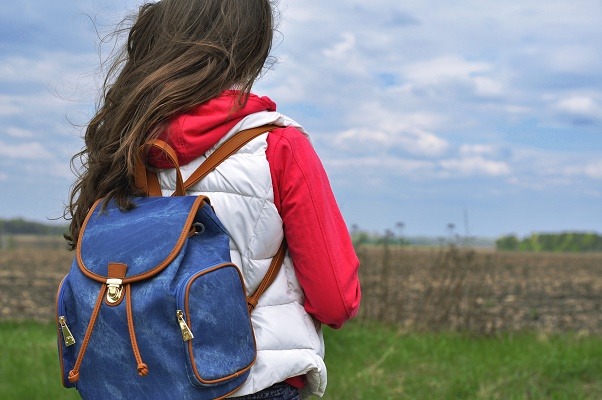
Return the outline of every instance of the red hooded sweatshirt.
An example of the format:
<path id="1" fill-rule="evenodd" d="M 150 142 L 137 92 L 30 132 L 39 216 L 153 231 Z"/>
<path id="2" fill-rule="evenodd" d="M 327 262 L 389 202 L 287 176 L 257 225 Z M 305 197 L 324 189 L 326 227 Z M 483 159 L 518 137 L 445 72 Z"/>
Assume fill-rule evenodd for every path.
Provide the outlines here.
<path id="1" fill-rule="evenodd" d="M 358 276 L 359 262 L 353 248 L 347 228 L 337 205 L 325 171 L 315 151 L 306 136 L 294 127 L 288 127 L 273 130 L 268 134 L 266 155 L 270 168 L 274 192 L 274 201 L 283 221 L 285 234 L 297 277 L 305 293 L 305 310 L 319 321 L 336 329 L 358 312 L 361 294 Z M 231 90 L 216 98 L 172 119 L 170 123 L 166 140 L 174 149 L 181 165 L 185 165 L 205 152 L 213 146 L 245 116 L 259 111 L 276 111 L 276 104 L 267 97 L 259 97 L 252 94 L 243 109 L 231 111 L 239 92 Z M 302 386 L 302 381 L 286 380 L 297 387 Z M 157 167 L 167 168 L 172 166 L 159 162 Z"/>

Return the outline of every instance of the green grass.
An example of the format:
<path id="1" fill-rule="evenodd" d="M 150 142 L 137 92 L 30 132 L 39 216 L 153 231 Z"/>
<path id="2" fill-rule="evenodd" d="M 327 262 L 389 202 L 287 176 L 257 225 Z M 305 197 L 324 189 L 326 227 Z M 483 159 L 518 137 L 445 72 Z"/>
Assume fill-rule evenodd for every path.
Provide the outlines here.
<path id="1" fill-rule="evenodd" d="M 329 369 L 329 385 L 325 399 L 556 399 L 602 399 L 602 337 L 580 337 L 572 334 L 550 336 L 525 333 L 494 337 L 484 337 L 478 338 L 449 333 L 428 334 L 402 333 L 393 328 L 350 325 L 339 332 L 330 330 L 325 331 L 327 347 L 326 362 Z"/>
<path id="2" fill-rule="evenodd" d="M 427 334 L 403 333 L 394 328 L 379 326 L 366 327 L 351 323 L 340 331 L 326 330 L 327 353 L 326 360 L 329 370 L 329 384 L 325 399 L 505 399 L 602 399 L 602 338 L 571 335 L 542 335 L 525 333 L 487 338 L 477 338 L 449 333 Z M 76 391 L 63 389 L 60 382 L 54 330 L 54 326 L 27 322 L 0 322 L 0 399 L 78 399 Z"/>
<path id="3" fill-rule="evenodd" d="M 0 322 L 0 398 L 8 400 L 29 400 L 80 399 L 75 390 L 69 390 L 62 388 L 57 351 L 56 337 L 53 325 L 30 322 Z"/>

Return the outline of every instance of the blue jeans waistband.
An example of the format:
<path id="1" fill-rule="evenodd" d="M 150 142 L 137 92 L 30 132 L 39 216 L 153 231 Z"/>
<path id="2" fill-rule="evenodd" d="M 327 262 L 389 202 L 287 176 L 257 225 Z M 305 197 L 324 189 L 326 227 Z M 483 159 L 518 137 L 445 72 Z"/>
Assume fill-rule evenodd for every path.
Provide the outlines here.
<path id="1" fill-rule="evenodd" d="M 281 382 L 258 392 L 252 394 L 239 397 L 234 397 L 230 399 L 245 400 L 300 400 L 298 389 L 284 382 Z"/>

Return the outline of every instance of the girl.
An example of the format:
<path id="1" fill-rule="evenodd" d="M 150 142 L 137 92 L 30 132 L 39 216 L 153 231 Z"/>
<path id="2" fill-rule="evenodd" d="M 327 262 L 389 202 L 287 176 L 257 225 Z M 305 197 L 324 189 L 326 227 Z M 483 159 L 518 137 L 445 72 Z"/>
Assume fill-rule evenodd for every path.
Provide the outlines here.
<path id="1" fill-rule="evenodd" d="M 85 148 L 71 160 L 83 159 L 83 171 L 73 186 L 67 213 L 71 219 L 69 241 L 74 248 L 85 216 L 97 198 L 113 199 L 125 210 L 132 206 L 128 199 L 140 195 L 133 182 L 137 149 L 150 138 L 163 138 L 176 150 L 185 180 L 223 141 L 242 130 L 270 123 L 281 127 L 254 139 L 189 191 L 189 195 L 206 194 L 211 200 L 217 214 L 230 234 L 232 260 L 242 271 L 248 291 L 254 292 L 285 235 L 290 250 L 278 277 L 261 299 L 252 316 L 258 351 L 257 360 L 247 381 L 233 396 L 246 399 L 292 399 L 323 394 L 326 386 L 326 373 L 321 323 L 338 329 L 358 311 L 361 290 L 357 275 L 359 264 L 324 170 L 302 127 L 291 119 L 277 112 L 275 103 L 268 98 L 251 94 L 251 87 L 262 71 L 270 53 L 274 26 L 273 10 L 269 0 L 162 0 L 141 6 L 129 33 L 127 42 L 109 70 L 99 108 L 85 131 Z M 164 196 L 175 191 L 175 172 L 155 156 L 153 166 L 162 169 L 160 180 Z"/>

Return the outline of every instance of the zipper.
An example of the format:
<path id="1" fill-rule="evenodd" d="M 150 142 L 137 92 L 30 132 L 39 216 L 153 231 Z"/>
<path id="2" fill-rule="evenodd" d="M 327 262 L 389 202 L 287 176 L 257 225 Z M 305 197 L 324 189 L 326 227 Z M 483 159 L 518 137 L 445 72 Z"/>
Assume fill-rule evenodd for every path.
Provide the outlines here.
<path id="1" fill-rule="evenodd" d="M 57 296 L 57 321 L 60 327 L 62 336 L 66 347 L 74 345 L 76 341 L 71 332 L 67 324 L 67 319 L 66 321 L 63 299 L 64 282 L 66 278 L 66 275 L 61 282 L 59 288 Z"/>
<path id="2" fill-rule="evenodd" d="M 178 287 L 176 295 L 176 316 L 179 328 L 181 332 L 183 341 L 188 342 L 194 338 L 192 331 L 188 325 L 186 321 L 187 320 L 184 306 L 185 300 L 184 298 L 186 289 L 189 285 L 189 284 L 200 274 L 196 273 L 187 278 L 182 284 Z"/>
<path id="3" fill-rule="evenodd" d="M 64 342 L 67 347 L 74 345 L 76 342 L 66 322 L 66 320 L 65 316 L 59 316 L 59 322 L 61 329 Z"/>
<path id="4" fill-rule="evenodd" d="M 191 328 L 200 329 L 199 322 L 194 320 L 194 316 L 197 315 L 194 304 L 191 305 L 190 315 L 186 306 L 188 301 L 189 292 L 194 290 L 195 281 L 204 275 L 226 267 L 234 268 L 239 275 L 240 273 L 235 265 L 227 262 L 208 267 L 194 273 L 183 281 L 178 287 L 176 291 L 176 315 L 178 326 L 182 335 L 182 344 L 184 348 L 188 370 L 192 372 L 191 377 L 191 383 L 196 387 L 204 387 L 221 383 L 240 375 L 246 374 L 254 363 L 256 355 L 254 355 L 247 365 L 243 365 L 239 368 L 226 376 L 222 375 L 208 379 L 204 379 L 200 374 L 208 371 L 198 371 L 203 367 L 198 365 L 193 353 L 195 349 L 202 349 L 204 345 L 204 337 L 197 337 L 197 342 L 193 341 L 193 334 Z M 244 309 L 246 317 L 248 318 L 247 310 L 245 305 Z M 205 332 L 195 332 L 202 336 Z M 249 325 L 250 332 L 252 335 L 252 327 Z"/>
<path id="5" fill-rule="evenodd" d="M 176 310 L 176 314 L 181 332 L 182 334 L 182 338 L 184 342 L 188 342 L 194 338 L 194 336 L 192 332 L 187 324 L 184 319 L 184 315 L 182 310 Z"/>

